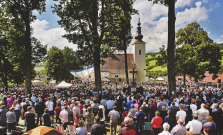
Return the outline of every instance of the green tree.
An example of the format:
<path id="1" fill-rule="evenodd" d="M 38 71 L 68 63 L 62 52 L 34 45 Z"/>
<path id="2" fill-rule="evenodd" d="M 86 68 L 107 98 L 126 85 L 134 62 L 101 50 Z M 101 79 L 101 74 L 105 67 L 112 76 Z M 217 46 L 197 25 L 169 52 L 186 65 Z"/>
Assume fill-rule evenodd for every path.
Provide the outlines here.
<path id="1" fill-rule="evenodd" d="M 222 54 L 218 45 L 215 43 L 213 41 L 210 37 L 209 39 L 207 32 L 202 28 L 201 28 L 199 24 L 195 22 L 189 24 L 184 28 L 179 29 L 176 34 L 176 38 L 177 38 L 176 44 L 180 47 L 176 50 L 177 54 L 176 57 L 178 72 L 184 75 L 186 74 L 190 76 L 195 78 L 196 82 L 200 79 L 204 78 L 204 74 L 207 70 L 210 74 L 211 73 L 217 74 L 220 69 L 221 62 L 220 62 Z"/>
<path id="2" fill-rule="evenodd" d="M 0 2 L 5 4 L 6 5 L 8 10 L 12 15 L 15 18 L 19 20 L 23 23 L 24 29 L 24 33 L 25 31 L 23 38 L 24 50 L 25 58 L 24 56 L 25 64 L 25 82 L 26 88 L 25 90 L 26 94 L 30 94 L 31 92 L 31 87 L 32 69 L 33 69 L 32 62 L 32 52 L 31 33 L 31 28 L 30 23 L 37 18 L 33 14 L 33 10 L 39 11 L 39 13 L 43 13 L 41 12 L 45 11 L 45 0 L 9 0 L 5 1 L 1 0 Z"/>
<path id="3" fill-rule="evenodd" d="M 174 93 L 176 97 L 176 87 L 175 70 L 175 59 L 174 55 L 175 49 L 175 19 L 176 21 L 175 12 L 175 2 L 178 0 L 149 0 L 147 1 L 152 1 L 156 4 L 160 2 L 162 4 L 166 4 L 164 5 L 168 6 L 168 35 L 167 52 L 167 58 L 168 64 L 167 62 L 168 78 L 168 94 L 170 95 L 174 89 Z"/>
<path id="4" fill-rule="evenodd" d="M 131 32 L 131 15 L 136 13 L 138 12 L 134 9 L 133 8 L 133 0 L 121 0 L 123 1 L 118 1 L 116 8 L 120 10 L 119 13 L 121 15 L 117 16 L 119 17 L 115 23 L 118 25 L 119 29 L 118 33 L 116 34 L 117 36 L 117 44 L 115 45 L 118 50 L 120 51 L 124 51 L 125 59 L 125 69 L 126 79 L 126 83 L 129 84 L 128 70 L 127 53 L 127 48 L 129 45 L 132 39 Z"/>
<path id="5" fill-rule="evenodd" d="M 74 78 L 72 74 L 71 76 L 70 70 L 74 70 L 81 69 L 82 67 L 82 66 L 79 59 L 76 54 L 74 50 L 68 47 L 64 47 L 64 49 L 62 51 L 64 58 L 64 79 L 67 81 L 72 80 Z"/>
<path id="6" fill-rule="evenodd" d="M 64 78 L 64 68 L 65 60 L 62 50 L 58 48 L 53 46 L 47 53 L 46 63 L 45 65 L 45 69 L 47 73 L 47 74 L 49 77 L 53 77 L 57 82 L 60 81 L 62 81 Z"/>
<path id="7" fill-rule="evenodd" d="M 78 45 L 78 54 L 80 54 L 81 59 L 84 60 L 86 65 L 94 64 L 95 82 L 96 90 L 101 91 L 101 81 L 100 64 L 103 58 L 104 57 L 108 56 L 113 49 L 112 48 L 117 41 L 116 35 L 119 30 L 119 25 L 115 23 L 119 20 L 120 10 L 115 6 L 121 1 L 107 0 L 73 0 L 69 1 L 65 0 L 60 0 L 59 4 L 54 6 L 54 11 L 61 19 L 57 22 L 69 33 L 63 36 L 71 42 Z"/>

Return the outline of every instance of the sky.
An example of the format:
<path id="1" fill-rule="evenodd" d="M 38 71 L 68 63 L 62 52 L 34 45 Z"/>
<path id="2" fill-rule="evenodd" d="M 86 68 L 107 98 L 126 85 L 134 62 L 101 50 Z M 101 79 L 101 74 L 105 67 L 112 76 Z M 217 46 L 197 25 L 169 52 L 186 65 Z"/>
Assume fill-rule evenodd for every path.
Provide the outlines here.
<path id="1" fill-rule="evenodd" d="M 176 31 L 181 28 L 185 28 L 187 24 L 194 22 L 199 23 L 204 30 L 208 32 L 208 36 L 218 43 L 223 43 L 223 0 L 177 0 L 175 5 L 176 21 Z M 154 4 L 150 1 L 146 0 L 136 0 L 133 6 L 139 13 L 139 15 L 133 15 L 131 20 L 132 30 L 132 36 L 134 37 L 136 33 L 137 21 L 140 16 L 143 37 L 144 35 L 143 41 L 146 42 L 146 52 L 157 52 L 162 45 L 166 46 L 167 42 L 167 37 L 168 29 L 167 25 L 168 17 L 168 7 L 161 4 Z M 67 46 L 76 50 L 78 46 L 68 42 L 67 39 L 63 38 L 62 35 L 66 34 L 66 31 L 58 25 L 57 21 L 60 19 L 56 14 L 53 14 L 51 6 L 52 6 L 58 2 L 51 0 L 46 0 L 46 12 L 40 14 L 34 10 L 33 14 L 37 16 L 37 20 L 33 21 L 31 25 L 33 29 L 33 36 L 40 40 L 44 45 L 46 44 L 48 45 L 48 49 L 53 46 L 56 46 L 62 49 Z M 129 54 L 131 51 L 132 45 L 129 45 L 128 50 Z M 135 40 L 133 38 L 132 43 Z"/>

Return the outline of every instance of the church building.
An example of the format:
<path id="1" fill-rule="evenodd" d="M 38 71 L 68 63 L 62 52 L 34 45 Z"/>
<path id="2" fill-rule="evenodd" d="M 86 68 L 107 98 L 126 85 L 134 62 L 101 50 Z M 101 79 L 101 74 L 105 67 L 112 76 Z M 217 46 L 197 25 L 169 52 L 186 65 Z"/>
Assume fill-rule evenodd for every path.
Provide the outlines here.
<path id="1" fill-rule="evenodd" d="M 137 26 L 138 25 L 136 33 L 135 40 L 132 44 L 132 54 L 127 54 L 128 71 L 129 75 L 129 80 L 132 81 L 133 81 L 133 73 L 134 75 L 134 80 L 138 82 L 143 82 L 147 81 L 146 72 L 146 49 L 145 45 L 146 43 L 141 39 L 143 39 L 143 35 L 141 33 L 141 25 L 140 20 L 139 18 Z M 101 70 L 104 71 L 102 70 L 110 71 L 109 77 L 108 78 L 112 81 L 122 82 L 126 82 L 125 67 L 125 55 L 123 54 L 114 54 L 114 56 L 113 57 L 109 57 L 105 59 L 104 58 L 105 64 L 103 65 L 101 65 Z"/>

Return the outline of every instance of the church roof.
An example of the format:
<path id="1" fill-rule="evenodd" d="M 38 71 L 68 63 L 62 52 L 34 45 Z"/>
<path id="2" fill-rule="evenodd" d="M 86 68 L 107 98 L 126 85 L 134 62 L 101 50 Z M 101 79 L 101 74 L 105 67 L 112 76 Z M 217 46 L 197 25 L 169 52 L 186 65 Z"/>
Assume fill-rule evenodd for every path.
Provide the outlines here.
<path id="1" fill-rule="evenodd" d="M 105 64 L 101 65 L 101 70 L 105 70 L 110 71 L 111 74 L 120 74 L 125 73 L 125 55 L 123 54 L 116 54 L 112 57 L 109 57 L 105 59 L 104 58 Z M 134 63 L 134 61 L 133 54 L 127 54 L 128 70 L 128 71 L 132 71 L 133 68 L 135 68 Z"/>

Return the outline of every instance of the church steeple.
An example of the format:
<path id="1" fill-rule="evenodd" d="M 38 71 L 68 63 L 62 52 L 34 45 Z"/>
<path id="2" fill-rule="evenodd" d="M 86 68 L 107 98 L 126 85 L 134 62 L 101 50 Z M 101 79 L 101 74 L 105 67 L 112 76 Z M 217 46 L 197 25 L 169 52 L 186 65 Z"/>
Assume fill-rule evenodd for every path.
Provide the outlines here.
<path id="1" fill-rule="evenodd" d="M 144 42 L 142 41 L 143 35 L 141 33 L 141 27 L 140 18 L 139 17 L 138 22 L 137 26 L 138 25 L 136 34 L 135 38 L 137 42 L 138 41 Z"/>

